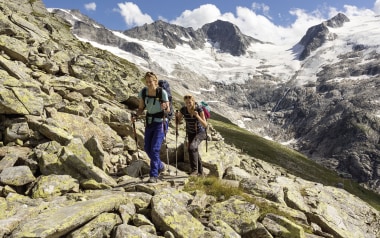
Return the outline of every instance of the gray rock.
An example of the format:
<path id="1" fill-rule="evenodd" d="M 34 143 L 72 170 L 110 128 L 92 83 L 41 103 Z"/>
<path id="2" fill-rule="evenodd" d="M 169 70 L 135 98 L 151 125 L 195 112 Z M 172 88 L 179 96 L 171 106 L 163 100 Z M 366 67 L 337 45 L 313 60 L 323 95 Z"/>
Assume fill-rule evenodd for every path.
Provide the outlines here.
<path id="1" fill-rule="evenodd" d="M 50 175 L 46 176 L 42 176 L 38 177 L 32 189 L 32 193 L 31 197 L 34 198 L 49 198 L 53 196 L 59 196 L 69 192 L 79 192 L 79 182 L 75 179 L 72 178 L 68 175 Z"/>
<path id="2" fill-rule="evenodd" d="M 22 186 L 32 182 L 36 179 L 28 166 L 15 166 L 13 167 L 8 167 L 3 169 L 0 174 L 0 182 L 3 184 L 14 186 Z"/>

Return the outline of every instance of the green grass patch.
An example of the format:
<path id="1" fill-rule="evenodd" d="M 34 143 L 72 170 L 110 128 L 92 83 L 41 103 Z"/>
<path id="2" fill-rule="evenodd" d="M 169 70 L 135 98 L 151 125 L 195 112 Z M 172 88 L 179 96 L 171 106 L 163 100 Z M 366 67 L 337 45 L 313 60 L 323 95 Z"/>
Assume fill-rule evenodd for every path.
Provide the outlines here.
<path id="1" fill-rule="evenodd" d="M 236 187 L 234 187 L 223 182 L 223 181 L 216 177 L 211 176 L 209 177 L 204 177 L 206 178 L 198 177 L 190 177 L 189 183 L 185 184 L 184 191 L 190 192 L 198 190 L 204 191 L 207 194 L 215 197 L 221 200 L 227 200 L 232 196 L 238 195 L 242 195 L 243 193 L 244 192 L 240 189 Z"/>

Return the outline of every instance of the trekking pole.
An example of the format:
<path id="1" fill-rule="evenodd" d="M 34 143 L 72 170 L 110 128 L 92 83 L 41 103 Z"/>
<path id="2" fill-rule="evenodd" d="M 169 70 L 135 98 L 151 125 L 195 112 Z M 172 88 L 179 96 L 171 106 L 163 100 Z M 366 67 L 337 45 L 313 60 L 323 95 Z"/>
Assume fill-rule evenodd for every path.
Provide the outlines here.
<path id="1" fill-rule="evenodd" d="M 135 121 L 136 120 L 132 119 L 132 124 L 134 133 L 134 137 L 136 144 L 136 148 L 138 159 L 140 159 L 139 157 L 138 142 L 136 130 Z M 139 166 L 139 169 L 140 179 L 143 179 L 143 175 L 142 173 L 141 166 Z M 134 114 L 133 115 L 132 113 L 132 117 L 135 118 L 138 116 Z"/>
<path id="2" fill-rule="evenodd" d="M 186 152 L 188 152 L 188 148 L 187 137 L 187 132 L 186 130 L 185 138 L 184 139 L 183 150 L 184 154 L 183 152 L 183 156 L 184 160 L 183 158 L 184 161 L 186 157 Z"/>
<path id="3" fill-rule="evenodd" d="M 175 127 L 176 140 L 175 155 L 175 159 L 176 159 L 175 163 L 176 169 L 176 176 L 178 175 L 177 162 L 178 161 L 177 156 L 177 149 L 178 133 L 178 119 L 177 114 L 178 116 L 178 110 L 176 110 L 175 122 L 176 128 Z"/>
<path id="4" fill-rule="evenodd" d="M 207 134 L 208 129 L 208 125 L 207 125 L 205 130 L 206 136 L 206 154 L 208 151 L 208 132 Z"/>
<path id="5" fill-rule="evenodd" d="M 166 125 L 166 117 L 164 112 L 163 121 L 164 137 L 165 142 L 166 154 L 167 159 L 168 173 L 169 177 L 170 175 L 169 160 L 168 148 L 167 139 L 166 133 L 167 133 L 166 127 L 165 123 Z"/>

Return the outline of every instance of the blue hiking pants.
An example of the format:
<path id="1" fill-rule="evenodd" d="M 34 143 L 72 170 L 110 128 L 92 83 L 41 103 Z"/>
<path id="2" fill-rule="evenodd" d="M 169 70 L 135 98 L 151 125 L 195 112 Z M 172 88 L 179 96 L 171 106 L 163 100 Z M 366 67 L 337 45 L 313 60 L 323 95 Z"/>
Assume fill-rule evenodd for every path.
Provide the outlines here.
<path id="1" fill-rule="evenodd" d="M 165 137 L 165 132 L 167 131 L 168 125 L 166 121 L 165 123 L 159 122 L 152 122 L 152 123 L 148 125 L 145 129 L 144 147 L 144 151 L 146 152 L 150 159 L 150 177 L 158 177 L 159 173 L 157 172 L 165 166 L 162 163 L 160 159 L 160 152 L 162 143 Z M 165 129 L 164 131 L 164 127 L 165 125 Z"/>

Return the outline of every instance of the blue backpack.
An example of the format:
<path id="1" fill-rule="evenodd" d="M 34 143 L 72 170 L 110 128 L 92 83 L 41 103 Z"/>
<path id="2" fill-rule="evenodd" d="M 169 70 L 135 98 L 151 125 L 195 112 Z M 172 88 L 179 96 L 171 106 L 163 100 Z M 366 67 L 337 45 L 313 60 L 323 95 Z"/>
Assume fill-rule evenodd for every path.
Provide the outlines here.
<path id="1" fill-rule="evenodd" d="M 162 89 L 164 89 L 167 93 L 169 101 L 170 107 L 170 112 L 169 112 L 164 115 L 164 114 L 160 112 L 156 117 L 161 117 L 165 116 L 168 120 L 169 121 L 173 118 L 174 112 L 172 104 L 172 96 L 170 86 L 167 80 L 159 80 L 158 82 L 158 86 L 156 90 L 156 95 L 154 98 L 155 101 L 158 97 L 161 104 L 162 100 Z M 147 92 L 146 94 L 147 88 L 145 87 L 142 92 L 142 97 L 145 103 L 145 99 L 147 96 Z"/>

